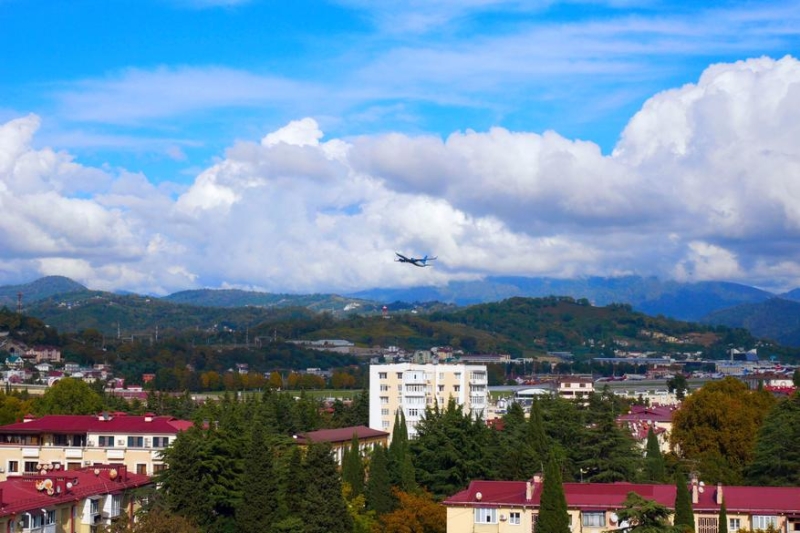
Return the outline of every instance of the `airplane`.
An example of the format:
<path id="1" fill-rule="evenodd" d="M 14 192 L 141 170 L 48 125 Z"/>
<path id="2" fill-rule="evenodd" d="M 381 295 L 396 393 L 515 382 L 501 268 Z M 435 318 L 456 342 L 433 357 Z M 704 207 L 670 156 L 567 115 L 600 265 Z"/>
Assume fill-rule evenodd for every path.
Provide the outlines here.
<path id="1" fill-rule="evenodd" d="M 409 263 L 415 266 L 420 267 L 426 267 L 433 266 L 428 264 L 427 265 L 428 261 L 433 261 L 437 259 L 437 257 L 429 257 L 426 255 L 422 258 L 418 258 L 408 257 L 396 252 L 397 257 L 395 260 L 396 262 Z"/>

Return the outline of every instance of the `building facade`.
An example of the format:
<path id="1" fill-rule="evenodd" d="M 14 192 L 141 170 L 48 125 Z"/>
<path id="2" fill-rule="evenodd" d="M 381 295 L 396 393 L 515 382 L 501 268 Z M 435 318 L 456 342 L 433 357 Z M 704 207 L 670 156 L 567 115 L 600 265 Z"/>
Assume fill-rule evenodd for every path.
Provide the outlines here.
<path id="1" fill-rule="evenodd" d="M 770 526 L 780 533 L 800 532 L 800 487 L 705 486 L 694 481 L 691 486 L 693 512 L 695 517 L 695 532 L 700 533 L 717 533 L 720 508 L 723 500 L 726 504 L 729 533 L 767 530 Z M 452 533 L 517 533 L 534 531 L 538 516 L 542 485 L 542 477 L 536 476 L 530 481 L 472 481 L 467 489 L 452 496 L 443 502 L 447 509 L 447 532 Z M 629 491 L 674 510 L 676 491 L 675 485 L 619 483 L 563 483 L 572 533 L 599 533 L 624 527 L 619 521 L 615 512 L 622 508 Z"/>
<path id="2" fill-rule="evenodd" d="M 389 432 L 374 429 L 364 426 L 354 426 L 345 428 L 327 429 L 301 433 L 294 436 L 295 442 L 301 446 L 306 446 L 312 442 L 329 444 L 337 464 L 341 466 L 345 449 L 351 446 L 353 437 L 357 437 L 359 449 L 365 454 L 369 452 L 376 446 L 388 447 Z"/>
<path id="3" fill-rule="evenodd" d="M 123 465 L 99 465 L 71 471 L 52 468 L 8 479 L 0 483 L 0 531 L 7 533 L 95 533 L 99 527 L 124 518 L 131 520 L 140 505 L 132 493 L 152 484 L 150 477 L 132 473 Z"/>
<path id="4" fill-rule="evenodd" d="M 408 428 L 409 439 L 416 437 L 416 426 L 423 417 L 426 409 L 435 405 L 445 409 L 451 398 L 467 412 L 474 416 L 485 417 L 488 405 L 488 378 L 486 365 L 450 364 L 423 364 L 402 363 L 396 364 L 370 365 L 370 409 L 369 424 L 371 428 L 392 433 L 396 413 L 403 411 Z"/>
<path id="5" fill-rule="evenodd" d="M 0 481 L 16 476 L 38 472 L 43 469 L 76 470 L 89 466 L 114 463 L 124 465 L 129 472 L 144 475 L 152 475 L 164 468 L 160 453 L 173 442 L 179 432 L 188 428 L 192 422 L 178 420 L 171 417 L 149 415 L 137 416 L 120 413 L 104 413 L 97 415 L 50 415 L 39 418 L 26 417 L 23 422 L 0 426 Z"/>

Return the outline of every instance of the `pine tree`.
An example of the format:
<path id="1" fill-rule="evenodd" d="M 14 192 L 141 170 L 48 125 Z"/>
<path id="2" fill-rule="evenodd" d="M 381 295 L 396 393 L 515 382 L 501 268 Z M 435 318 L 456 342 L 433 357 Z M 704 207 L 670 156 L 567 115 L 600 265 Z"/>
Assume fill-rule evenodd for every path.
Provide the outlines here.
<path id="1" fill-rule="evenodd" d="M 376 446 L 372 451 L 365 491 L 367 509 L 374 511 L 378 514 L 384 514 L 392 511 L 395 505 L 391 491 L 391 485 L 389 477 L 387 451 L 383 446 Z"/>
<path id="2" fill-rule="evenodd" d="M 800 486 L 800 392 L 795 392 L 791 397 L 781 401 L 767 415 L 762 426 L 758 432 L 753 460 L 746 470 L 748 482 L 755 485 L 786 486 Z"/>
<path id="3" fill-rule="evenodd" d="M 352 499 L 364 493 L 364 477 L 365 473 L 357 434 L 354 433 L 350 446 L 345 448 L 342 460 L 342 481 L 350 486 L 350 498 Z"/>
<path id="4" fill-rule="evenodd" d="M 569 518 L 560 469 L 555 459 L 551 455 L 546 467 L 540 501 L 540 508 L 536 529 L 537 533 L 569 533 Z"/>
<path id="5" fill-rule="evenodd" d="M 688 488 L 688 484 L 685 476 L 682 472 L 678 472 L 675 477 L 676 483 L 676 492 L 674 525 L 682 533 L 693 533 L 695 530 L 694 516 L 692 506 L 691 494 Z"/>
<path id="6" fill-rule="evenodd" d="M 536 471 L 542 471 L 544 462 L 547 455 L 548 443 L 548 439 L 545 428 L 542 412 L 541 404 L 539 400 L 534 400 L 531 407 L 528 423 L 529 427 L 529 435 L 539 469 Z"/>
<path id="7" fill-rule="evenodd" d="M 718 524 L 718 533 L 728 533 L 728 522 L 726 504 L 724 498 L 723 498 L 720 509 L 719 513 Z"/>
<path id="8" fill-rule="evenodd" d="M 656 434 L 651 426 L 648 431 L 647 439 L 645 465 L 645 475 L 647 480 L 656 483 L 663 483 L 665 479 L 665 464 Z"/>

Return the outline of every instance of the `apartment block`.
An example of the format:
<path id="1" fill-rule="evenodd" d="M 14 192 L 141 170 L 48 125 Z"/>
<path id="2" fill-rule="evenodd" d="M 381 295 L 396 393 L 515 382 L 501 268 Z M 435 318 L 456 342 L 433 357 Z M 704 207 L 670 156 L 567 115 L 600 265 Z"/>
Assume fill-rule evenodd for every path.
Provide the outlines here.
<path id="1" fill-rule="evenodd" d="M 191 426 L 191 422 L 175 419 L 171 417 L 148 415 L 138 416 L 121 413 L 102 413 L 98 415 L 48 415 L 40 418 L 26 417 L 23 422 L 0 426 L 0 482 L 12 477 L 48 469 L 61 470 L 76 470 L 90 466 L 114 463 L 124 465 L 129 472 L 141 475 L 152 475 L 165 467 L 160 453 L 173 442 L 179 432 Z"/>
<path id="2" fill-rule="evenodd" d="M 409 438 L 416 437 L 416 426 L 423 417 L 426 409 L 438 405 L 440 409 L 446 408 L 451 397 L 467 412 L 474 416 L 485 417 L 488 404 L 488 386 L 487 369 L 485 365 L 451 364 L 426 364 L 400 363 L 400 364 L 370 365 L 370 410 L 369 423 L 371 428 L 392 433 L 396 413 L 402 410 L 407 423 Z"/>

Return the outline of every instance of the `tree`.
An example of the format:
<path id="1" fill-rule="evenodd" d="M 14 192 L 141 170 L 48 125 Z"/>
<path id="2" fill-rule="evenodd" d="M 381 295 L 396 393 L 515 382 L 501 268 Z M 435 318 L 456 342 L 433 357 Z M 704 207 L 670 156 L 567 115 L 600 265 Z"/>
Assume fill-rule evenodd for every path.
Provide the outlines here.
<path id="1" fill-rule="evenodd" d="M 680 471 L 675 475 L 676 489 L 675 511 L 674 524 L 680 533 L 693 533 L 695 530 L 695 525 L 691 495 L 689 491 L 687 481 L 684 473 Z"/>
<path id="2" fill-rule="evenodd" d="M 696 461 L 703 479 L 711 483 L 743 484 L 744 468 L 753 456 L 756 438 L 764 418 L 776 401 L 770 393 L 749 390 L 746 384 L 732 377 L 727 377 L 722 380 L 708 383 L 688 397 L 674 414 L 671 446 L 681 458 Z"/>
<path id="3" fill-rule="evenodd" d="M 388 467 L 388 452 L 386 448 L 382 446 L 376 446 L 372 451 L 365 491 L 367 509 L 374 511 L 378 514 L 384 514 L 390 512 L 394 507 L 394 502 L 391 491 L 391 486 Z"/>
<path id="4" fill-rule="evenodd" d="M 402 491 L 409 492 L 416 489 L 416 483 L 414 467 L 411 455 L 406 421 L 405 416 L 402 410 L 398 410 L 395 416 L 391 442 L 388 449 L 389 468 L 391 484 L 397 487 Z"/>
<path id="5" fill-rule="evenodd" d="M 238 532 L 247 533 L 260 533 L 264 531 L 266 524 L 271 524 L 275 522 L 278 514 L 277 495 L 277 487 L 274 474 L 272 450 L 266 438 L 262 421 L 256 419 L 251 426 L 250 439 L 246 456 L 246 467 L 242 476 L 242 501 L 236 509 L 236 524 Z"/>
<path id="6" fill-rule="evenodd" d="M 667 380 L 667 386 L 670 393 L 675 393 L 677 399 L 680 401 L 684 400 L 689 389 L 686 377 L 680 373 L 676 373 L 673 377 Z"/>
<path id="7" fill-rule="evenodd" d="M 723 497 L 719 513 L 718 522 L 718 533 L 728 533 L 728 523 L 726 503 Z"/>
<path id="8" fill-rule="evenodd" d="M 351 499 L 363 494 L 364 490 L 364 480 L 365 472 L 359 444 L 358 436 L 354 433 L 350 446 L 345 448 L 342 459 L 342 481 L 349 486 L 350 490 L 349 495 Z"/>
<path id="9" fill-rule="evenodd" d="M 634 492 L 628 492 L 626 499 L 623 503 L 623 507 L 616 512 L 618 519 L 618 523 L 628 522 L 628 527 L 624 529 L 628 533 L 677 533 L 677 529 L 669 523 L 670 510 L 665 506 L 658 503 L 652 500 L 648 500 Z"/>
<path id="10" fill-rule="evenodd" d="M 429 493 L 411 494 L 395 490 L 394 494 L 395 498 L 399 503 L 397 509 L 380 517 L 382 527 L 380 531 L 384 533 L 404 533 L 408 532 L 429 533 L 446 533 L 447 516 L 445 507 L 437 503 Z"/>
<path id="11" fill-rule="evenodd" d="M 349 512 L 343 495 L 341 480 L 339 476 L 338 467 L 333 457 L 329 443 L 311 443 L 308 447 L 304 464 L 306 470 L 313 474 L 313 479 L 307 485 L 302 504 L 306 533 L 351 533 L 353 528 L 353 520 Z"/>
<path id="12" fill-rule="evenodd" d="M 635 445 L 629 432 L 624 430 L 617 425 L 610 412 L 602 413 L 596 424 L 589 430 L 581 448 L 581 455 L 585 457 L 578 465 L 590 473 L 588 479 L 592 482 L 602 482 L 633 481 L 640 465 L 641 455 L 634 451 Z"/>
<path id="13" fill-rule="evenodd" d="M 527 421 L 522 406 L 516 402 L 511 404 L 506 414 L 503 418 L 503 431 L 499 433 L 500 449 L 498 454 L 498 478 L 505 480 L 528 479 L 535 473 L 541 471 L 540 458 L 537 452 L 535 431 L 543 434 L 541 426 L 537 428 Z"/>
<path id="14" fill-rule="evenodd" d="M 800 392 L 795 392 L 791 397 L 781 401 L 767 415 L 757 437 L 753 459 L 746 471 L 746 475 L 748 482 L 755 485 L 800 486 Z"/>
<path id="15" fill-rule="evenodd" d="M 536 529 L 538 533 L 569 533 L 569 517 L 566 499 L 563 488 L 561 472 L 555 458 L 551 456 L 546 466 L 540 503 L 539 517 Z"/>
<path id="16" fill-rule="evenodd" d="M 645 464 L 645 474 L 646 480 L 655 483 L 663 483 L 665 479 L 665 463 L 657 437 L 652 426 L 649 427 L 647 438 Z"/>
<path id="17" fill-rule="evenodd" d="M 50 387 L 46 391 L 42 397 L 34 401 L 34 410 L 40 415 L 58 414 L 79 415 L 97 414 L 102 409 L 103 403 L 101 395 L 94 391 L 89 384 L 82 380 L 71 378 L 64 378 L 57 381 Z"/>

